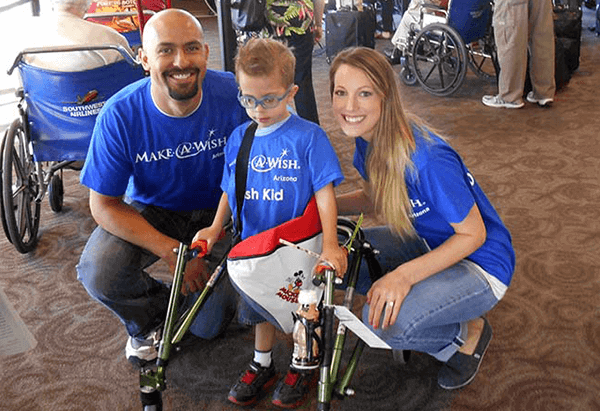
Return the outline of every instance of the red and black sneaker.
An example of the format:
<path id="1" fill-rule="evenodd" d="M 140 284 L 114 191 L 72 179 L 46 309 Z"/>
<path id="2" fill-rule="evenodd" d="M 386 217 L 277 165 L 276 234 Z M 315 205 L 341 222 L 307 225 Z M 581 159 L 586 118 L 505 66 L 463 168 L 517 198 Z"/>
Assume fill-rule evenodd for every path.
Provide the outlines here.
<path id="1" fill-rule="evenodd" d="M 259 363 L 252 361 L 244 372 L 240 376 L 239 380 L 231 387 L 228 396 L 228 400 L 236 404 L 243 406 L 251 405 L 258 400 L 261 393 L 269 388 L 276 382 L 277 376 L 273 363 L 268 367 L 262 367 Z"/>
<path id="2" fill-rule="evenodd" d="M 273 395 L 272 403 L 278 407 L 287 408 L 296 408 L 302 405 L 306 399 L 307 394 L 310 389 L 312 383 L 315 379 L 316 373 L 314 370 L 300 371 L 290 367 L 290 368 L 287 374 L 279 383 Z"/>

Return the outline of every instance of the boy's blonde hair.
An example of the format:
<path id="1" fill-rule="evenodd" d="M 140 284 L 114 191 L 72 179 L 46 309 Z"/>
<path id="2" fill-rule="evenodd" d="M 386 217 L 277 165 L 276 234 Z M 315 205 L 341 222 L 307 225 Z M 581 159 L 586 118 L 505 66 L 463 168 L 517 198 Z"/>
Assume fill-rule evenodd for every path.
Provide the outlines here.
<path id="1" fill-rule="evenodd" d="M 251 38 L 245 44 L 238 48 L 237 54 L 235 58 L 235 66 L 236 78 L 239 83 L 239 73 L 241 71 L 250 76 L 269 76 L 277 72 L 280 74 L 285 90 L 294 84 L 294 80 L 296 59 L 289 47 L 279 41 L 269 38 Z"/>

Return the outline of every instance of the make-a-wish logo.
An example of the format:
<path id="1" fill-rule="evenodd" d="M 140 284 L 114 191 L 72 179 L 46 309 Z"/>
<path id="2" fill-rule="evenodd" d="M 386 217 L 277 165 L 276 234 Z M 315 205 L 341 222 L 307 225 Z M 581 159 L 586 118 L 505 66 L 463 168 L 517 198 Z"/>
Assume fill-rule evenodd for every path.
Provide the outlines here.
<path id="1" fill-rule="evenodd" d="M 279 157 L 269 157 L 262 155 L 258 155 L 254 157 L 251 161 L 251 166 L 254 171 L 263 173 L 270 171 L 274 169 L 299 169 L 298 160 L 292 160 L 283 158 L 288 156 L 288 149 L 283 149 Z"/>
<path id="2" fill-rule="evenodd" d="M 184 159 L 196 156 L 202 152 L 225 148 L 227 137 L 223 137 L 221 138 L 210 138 L 204 141 L 186 142 L 181 143 L 175 148 L 166 148 L 152 152 L 145 152 L 136 154 L 136 163 L 141 162 L 152 162 L 162 160 L 168 160 L 172 158 Z"/>

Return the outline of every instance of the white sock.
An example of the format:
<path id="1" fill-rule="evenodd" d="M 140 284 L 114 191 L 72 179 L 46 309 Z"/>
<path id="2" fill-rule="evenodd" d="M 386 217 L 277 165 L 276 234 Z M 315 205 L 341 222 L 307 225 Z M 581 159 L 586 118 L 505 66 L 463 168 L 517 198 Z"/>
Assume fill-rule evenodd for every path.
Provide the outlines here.
<path id="1" fill-rule="evenodd" d="M 254 361 L 258 363 L 263 367 L 268 367 L 271 365 L 272 357 L 271 355 L 272 351 L 266 351 L 266 352 L 255 350 L 254 353 Z"/>

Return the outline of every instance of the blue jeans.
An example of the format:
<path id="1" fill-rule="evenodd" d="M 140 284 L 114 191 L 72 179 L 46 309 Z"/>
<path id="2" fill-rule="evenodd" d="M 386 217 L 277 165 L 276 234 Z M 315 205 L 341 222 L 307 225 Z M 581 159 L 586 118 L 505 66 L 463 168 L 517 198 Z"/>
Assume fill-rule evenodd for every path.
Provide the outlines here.
<path id="1" fill-rule="evenodd" d="M 100 302 L 115 314 L 125 326 L 129 335 L 141 340 L 163 323 L 166 315 L 170 291 L 166 285 L 154 279 L 143 270 L 157 261 L 158 257 L 146 250 L 109 233 L 98 226 L 90 236 L 77 266 L 78 278 L 92 298 Z M 214 338 L 224 330 L 235 314 L 237 297 L 227 277 L 221 279 L 199 312 L 189 331 L 195 335 L 207 339 Z M 197 230 L 212 223 L 215 210 L 200 210 L 192 212 L 175 212 L 152 206 L 144 206 L 137 203 L 133 205 L 151 225 L 168 236 L 189 244 Z M 180 312 L 195 301 L 199 292 L 181 299 Z M 215 248 L 211 255 L 218 255 L 219 249 Z"/>
<path id="2" fill-rule="evenodd" d="M 463 260 L 458 263 L 430 277 L 413 286 L 403 302 L 396 322 L 385 330 L 372 328 L 368 323 L 368 314 L 370 306 L 366 303 L 363 309 L 363 321 L 376 334 L 394 349 L 413 350 L 427 353 L 444 363 L 464 344 L 467 328 L 465 323 L 488 312 L 498 301 L 487 281 L 480 272 L 478 266 L 468 260 Z M 404 242 L 384 227 L 364 228 L 366 238 L 379 253 L 378 258 L 384 274 L 394 269 L 403 263 L 426 253 L 429 249 L 420 238 L 410 242 Z M 356 291 L 364 295 L 372 284 L 366 263 L 362 263 Z"/>

